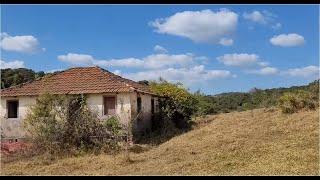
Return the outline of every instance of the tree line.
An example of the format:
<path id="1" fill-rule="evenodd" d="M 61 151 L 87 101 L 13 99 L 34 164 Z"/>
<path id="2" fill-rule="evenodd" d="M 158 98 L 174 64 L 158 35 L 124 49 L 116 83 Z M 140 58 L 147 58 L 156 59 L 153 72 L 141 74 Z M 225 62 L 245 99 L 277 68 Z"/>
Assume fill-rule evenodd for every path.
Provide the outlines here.
<path id="1" fill-rule="evenodd" d="M 9 69 L 1 69 L 1 89 L 7 88 L 13 86 L 27 82 L 32 81 L 36 79 L 44 76 L 46 74 L 42 71 L 36 72 L 31 69 L 21 68 L 16 69 L 12 69 L 8 68 Z"/>
<path id="2" fill-rule="evenodd" d="M 253 88 L 248 92 L 235 92 L 223 93 L 215 95 L 207 95 L 203 93 L 199 90 L 193 93 L 192 93 L 186 89 L 189 94 L 188 95 L 187 114 L 189 115 L 190 111 L 194 116 L 213 114 L 224 113 L 228 113 L 234 111 L 242 111 L 260 108 L 275 106 L 279 104 L 279 98 L 288 93 L 297 93 L 306 92 L 310 94 L 313 98 L 317 99 L 319 96 L 319 80 L 316 80 L 306 85 L 298 86 L 294 86 L 287 88 L 279 87 L 281 88 L 263 89 Z M 170 83 L 162 79 L 157 83 L 154 81 L 149 82 L 145 80 L 138 83 L 154 86 L 156 84 L 159 86 Z M 178 85 L 171 87 L 178 88 L 183 88 L 182 83 L 177 83 Z M 175 92 L 175 89 L 170 91 Z M 168 89 L 164 90 L 168 92 Z"/>
<path id="3" fill-rule="evenodd" d="M 303 91 L 310 93 L 314 97 L 319 97 L 319 80 L 316 80 L 306 85 L 300 86 L 294 86 L 287 88 L 280 88 L 264 89 L 253 88 L 248 92 L 236 92 L 224 93 L 216 95 L 205 95 L 198 91 L 194 93 L 194 95 L 198 101 L 198 107 L 197 114 L 209 114 L 226 113 L 234 111 L 241 111 L 267 107 L 276 106 L 280 97 L 287 93 L 295 93 Z"/>

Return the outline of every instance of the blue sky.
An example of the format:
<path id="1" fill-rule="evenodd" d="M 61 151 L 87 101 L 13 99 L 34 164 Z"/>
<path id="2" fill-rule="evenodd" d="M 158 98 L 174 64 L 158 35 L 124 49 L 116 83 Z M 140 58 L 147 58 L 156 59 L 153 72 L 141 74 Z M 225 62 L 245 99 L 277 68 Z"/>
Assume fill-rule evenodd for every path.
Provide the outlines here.
<path id="1" fill-rule="evenodd" d="M 12 67 L 10 68 L 25 67 L 38 71 L 42 70 L 47 72 L 77 66 L 87 66 L 98 65 L 106 69 L 133 80 L 156 79 L 160 76 L 173 82 L 179 81 L 192 90 L 200 89 L 207 94 L 235 91 L 247 91 L 254 87 L 262 88 L 283 87 L 306 84 L 319 77 L 319 6 L 315 5 L 76 5 L 1 5 L 1 68 Z"/>

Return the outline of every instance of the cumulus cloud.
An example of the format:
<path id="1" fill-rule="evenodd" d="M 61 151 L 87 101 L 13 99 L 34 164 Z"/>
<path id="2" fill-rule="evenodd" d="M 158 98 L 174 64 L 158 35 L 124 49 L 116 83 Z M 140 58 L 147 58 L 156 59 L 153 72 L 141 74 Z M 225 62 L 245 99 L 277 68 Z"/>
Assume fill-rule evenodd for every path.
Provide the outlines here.
<path id="1" fill-rule="evenodd" d="M 160 77 L 172 82 L 181 82 L 185 84 L 190 85 L 190 83 L 199 82 L 204 82 L 210 80 L 222 78 L 226 78 L 235 77 L 237 76 L 233 74 L 229 71 L 225 70 L 206 70 L 204 66 L 203 65 L 200 65 L 189 68 L 173 68 L 161 69 L 157 70 L 143 71 L 132 73 L 123 74 L 124 77 L 138 81 L 141 80 L 156 80 Z"/>
<path id="2" fill-rule="evenodd" d="M 39 50 L 39 41 L 35 37 L 30 35 L 18 36 L 10 36 L 9 34 L 5 33 L 1 33 L 1 41 L 0 46 L 3 50 L 10 51 L 26 53 L 33 53 Z"/>
<path id="3" fill-rule="evenodd" d="M 185 66 L 183 67 L 190 65 L 194 62 L 194 56 L 190 54 L 180 54 L 176 55 L 160 54 L 154 54 L 146 57 L 142 60 L 145 62 L 145 67 L 148 68 L 154 68 L 152 69 L 168 67 L 177 65 L 180 66 Z"/>
<path id="4" fill-rule="evenodd" d="M 156 80 L 160 77 L 164 78 L 169 81 L 176 82 L 181 82 L 192 87 L 192 83 L 199 83 L 221 78 L 237 77 L 229 71 L 225 70 L 205 69 L 205 67 L 202 63 L 207 61 L 209 59 L 204 56 L 196 56 L 192 53 L 178 54 L 152 54 L 142 58 L 128 58 L 118 59 L 100 60 L 95 58 L 90 55 L 82 54 L 68 53 L 67 55 L 62 55 L 58 56 L 59 60 L 73 64 L 97 65 L 107 67 L 115 67 L 136 68 L 130 73 L 122 72 L 121 70 L 117 69 L 112 72 L 116 74 L 131 79 L 138 81 L 139 80 Z"/>
<path id="5" fill-rule="evenodd" d="M 5 69 L 9 68 L 13 69 L 20 68 L 24 68 L 25 66 L 24 67 L 24 62 L 22 61 L 17 60 L 6 62 L 4 60 L 0 60 L 0 69 Z"/>
<path id="6" fill-rule="evenodd" d="M 142 68 L 155 69 L 159 68 L 178 67 L 186 67 L 195 64 L 195 60 L 203 59 L 203 60 L 207 58 L 203 56 L 198 57 L 190 53 L 173 55 L 167 54 L 152 54 L 148 56 L 141 58 L 142 59 L 136 58 L 129 58 L 117 59 L 101 60 L 93 58 L 91 55 L 82 54 L 68 53 L 67 55 L 62 55 L 58 56 L 59 60 L 75 65 L 96 65 L 108 67 L 115 67 L 138 68 Z"/>
<path id="7" fill-rule="evenodd" d="M 306 66 L 308 67 L 296 68 L 290 69 L 286 71 L 283 72 L 284 75 L 288 75 L 294 77 L 303 77 L 305 78 L 310 77 L 314 77 L 318 76 L 319 78 L 319 67 L 317 66 Z"/>
<path id="8" fill-rule="evenodd" d="M 276 46 L 287 47 L 299 46 L 304 44 L 305 42 L 304 37 L 298 34 L 292 33 L 290 34 L 282 34 L 275 36 L 274 36 L 270 39 L 270 43 Z"/>
<path id="9" fill-rule="evenodd" d="M 247 12 L 243 13 L 243 18 L 247 20 L 252 21 L 252 22 L 264 25 L 270 25 L 272 29 L 280 29 L 282 26 L 282 24 L 276 21 L 277 16 L 274 14 L 268 11 L 264 10 L 265 11 L 259 11 L 255 10 L 250 13 Z"/>
<path id="10" fill-rule="evenodd" d="M 233 40 L 231 39 L 226 38 L 222 38 L 221 40 L 220 38 L 219 44 L 223 45 L 224 46 L 229 46 L 233 45 Z"/>
<path id="11" fill-rule="evenodd" d="M 255 54 L 240 53 L 240 54 L 235 53 L 233 54 L 225 54 L 222 56 L 217 57 L 217 60 L 223 63 L 224 65 L 229 66 L 235 66 L 242 67 L 256 65 L 259 59 L 259 56 Z"/>
<path id="12" fill-rule="evenodd" d="M 224 37 L 230 36 L 236 29 L 238 21 L 238 15 L 234 12 L 227 9 L 221 9 L 216 12 L 210 10 L 194 11 L 187 11 L 179 12 L 169 17 L 165 18 L 157 19 L 155 21 L 148 23 L 152 26 L 156 28 L 156 32 L 163 34 L 167 34 L 174 35 L 191 39 L 195 42 L 209 42 L 218 43 L 221 38 Z"/>
<path id="13" fill-rule="evenodd" d="M 141 59 L 133 58 L 118 59 L 104 60 L 96 60 L 95 59 L 94 64 L 103 66 L 122 67 L 146 68 L 152 69 L 169 67 L 172 66 L 186 66 L 191 65 L 194 61 L 194 56 L 190 54 L 180 54 L 176 55 L 162 54 L 152 54 Z"/>
<path id="14" fill-rule="evenodd" d="M 66 54 L 68 55 L 60 55 L 59 54 L 58 59 L 61 61 L 69 63 L 75 65 L 91 65 L 93 63 L 94 59 L 91 55 L 82 54 L 70 53 Z"/>
<path id="15" fill-rule="evenodd" d="M 154 47 L 154 51 L 157 53 L 168 53 L 167 49 L 166 49 L 163 47 L 159 45 L 157 45 Z"/>
<path id="16" fill-rule="evenodd" d="M 274 75 L 279 73 L 279 70 L 277 68 L 271 67 L 266 67 L 262 68 L 258 70 L 254 70 L 248 71 L 248 73 L 262 75 Z"/>
<path id="17" fill-rule="evenodd" d="M 245 12 L 243 15 L 244 18 L 248 20 L 250 20 L 257 23 L 266 24 L 267 22 L 266 17 L 259 11 L 254 11 L 250 13 Z"/>

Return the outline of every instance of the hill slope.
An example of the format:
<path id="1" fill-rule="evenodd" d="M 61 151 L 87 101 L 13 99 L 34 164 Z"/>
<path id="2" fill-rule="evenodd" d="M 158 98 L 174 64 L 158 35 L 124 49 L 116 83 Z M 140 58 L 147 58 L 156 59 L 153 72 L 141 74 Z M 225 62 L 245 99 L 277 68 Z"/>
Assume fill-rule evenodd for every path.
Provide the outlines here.
<path id="1" fill-rule="evenodd" d="M 112 156 L 108 155 L 88 155 L 81 157 L 66 158 L 49 163 L 39 161 L 35 158 L 31 160 L 22 160 L 1 165 L 1 174 L 65 174 L 118 175 L 122 174 L 131 175 L 244 175 L 283 175 L 287 174 L 302 175 L 314 175 L 319 174 L 319 110 L 315 111 L 301 112 L 290 115 L 283 115 L 279 111 L 270 109 L 256 109 L 258 110 L 215 115 L 207 118 L 208 124 L 202 125 L 194 130 L 174 138 L 169 141 L 142 153 L 131 153 L 132 162 L 128 162 L 124 161 L 123 155 Z"/>

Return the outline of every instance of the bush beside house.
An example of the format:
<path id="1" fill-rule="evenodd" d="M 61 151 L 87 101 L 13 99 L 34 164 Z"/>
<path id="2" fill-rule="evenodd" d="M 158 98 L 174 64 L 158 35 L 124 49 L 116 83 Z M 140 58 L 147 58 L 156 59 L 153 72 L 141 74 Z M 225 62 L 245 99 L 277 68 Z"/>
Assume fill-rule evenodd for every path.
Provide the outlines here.
<path id="1" fill-rule="evenodd" d="M 105 138 L 111 136 L 107 132 L 107 129 L 117 134 L 119 125 L 118 126 L 115 118 L 110 122 L 104 125 L 98 118 L 96 114 L 92 113 L 87 106 L 85 96 L 77 95 L 71 96 L 59 95 L 43 94 L 37 98 L 37 103 L 30 110 L 24 122 L 25 128 L 28 134 L 32 139 L 36 149 L 52 154 L 59 153 L 72 153 L 72 151 L 86 151 L 103 149 L 101 148 L 111 142 L 112 138 Z"/>
<path id="2" fill-rule="evenodd" d="M 196 112 L 197 108 L 196 106 L 197 102 L 195 98 L 188 90 L 183 87 L 181 83 L 170 83 L 160 78 L 160 81 L 152 81 L 149 83 L 152 91 L 158 95 L 166 98 L 159 100 L 159 103 L 161 112 L 160 116 L 172 120 L 177 128 L 187 128 L 190 126 L 191 116 Z"/>

